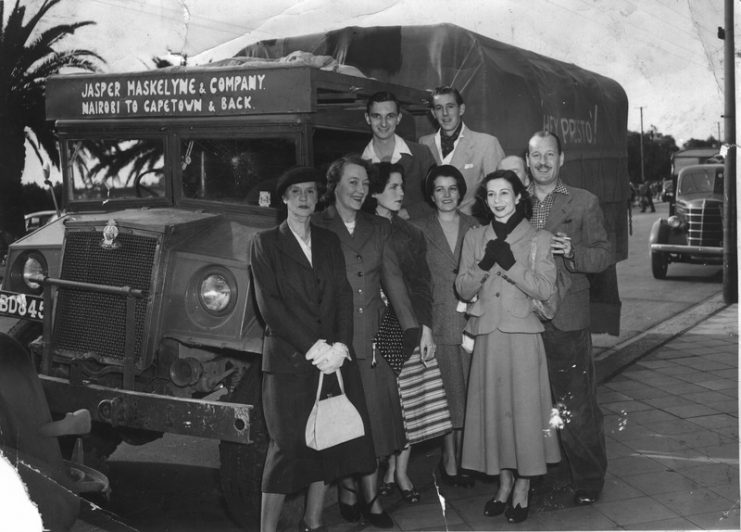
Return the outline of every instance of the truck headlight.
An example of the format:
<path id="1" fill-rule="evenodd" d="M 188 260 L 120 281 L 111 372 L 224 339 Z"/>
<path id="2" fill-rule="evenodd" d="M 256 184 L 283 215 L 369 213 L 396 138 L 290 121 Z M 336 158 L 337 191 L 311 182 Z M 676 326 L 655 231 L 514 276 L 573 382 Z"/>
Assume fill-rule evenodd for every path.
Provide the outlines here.
<path id="1" fill-rule="evenodd" d="M 229 307 L 229 304 L 232 298 L 232 290 L 225 276 L 219 273 L 211 273 L 204 278 L 200 283 L 199 296 L 200 301 L 204 308 L 213 313 L 219 314 Z"/>
<path id="2" fill-rule="evenodd" d="M 668 226 L 676 229 L 677 228 L 681 225 L 681 221 L 679 217 L 675 215 L 671 216 L 667 219 L 667 224 Z"/>
<path id="3" fill-rule="evenodd" d="M 23 253 L 15 263 L 11 274 L 13 280 L 12 284 L 16 290 L 26 290 L 36 294 L 41 293 L 43 288 L 40 282 L 38 282 L 38 278 L 47 275 L 48 269 L 45 258 L 37 252 Z"/>

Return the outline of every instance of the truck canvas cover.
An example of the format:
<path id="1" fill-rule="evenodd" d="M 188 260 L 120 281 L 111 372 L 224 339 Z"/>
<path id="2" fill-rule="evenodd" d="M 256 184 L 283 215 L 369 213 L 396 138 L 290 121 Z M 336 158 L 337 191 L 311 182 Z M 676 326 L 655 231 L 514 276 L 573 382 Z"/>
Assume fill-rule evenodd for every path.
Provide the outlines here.
<path id="1" fill-rule="evenodd" d="M 565 183 L 589 190 L 600 198 L 609 238 L 614 247 L 616 261 L 624 260 L 628 253 L 627 207 L 630 195 L 627 161 L 627 131 L 628 99 L 622 87 L 615 81 L 582 68 L 491 39 L 452 24 L 422 26 L 349 27 L 325 33 L 261 41 L 244 48 L 235 56 L 275 59 L 300 51 L 334 57 L 339 63 L 357 68 L 366 76 L 413 88 L 430 89 L 444 84 L 460 89 L 466 104 L 465 123 L 472 129 L 496 135 L 506 154 L 523 154 L 532 133 L 541 129 L 553 130 L 560 136 L 566 159 L 561 175 Z M 592 331 L 619 335 L 620 309 L 616 270 L 614 264 L 603 273 L 591 276 Z M 419 135 L 434 131 L 435 125 L 430 118 L 417 117 L 417 131 Z"/>

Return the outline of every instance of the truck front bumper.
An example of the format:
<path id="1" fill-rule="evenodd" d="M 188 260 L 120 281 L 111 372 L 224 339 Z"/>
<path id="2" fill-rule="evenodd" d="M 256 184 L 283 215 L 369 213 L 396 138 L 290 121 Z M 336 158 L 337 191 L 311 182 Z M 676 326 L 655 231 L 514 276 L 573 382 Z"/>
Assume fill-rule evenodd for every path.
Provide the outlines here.
<path id="1" fill-rule="evenodd" d="M 669 244 L 651 243 L 650 248 L 651 252 L 657 252 L 674 253 L 688 255 L 720 256 L 723 254 L 723 247 L 695 246 L 676 244 Z"/>
<path id="2" fill-rule="evenodd" d="M 56 410 L 70 412 L 85 408 L 89 410 L 94 420 L 117 426 L 188 435 L 247 444 L 253 442 L 250 438 L 250 421 L 254 407 L 250 405 L 199 399 L 182 398 L 110 388 L 91 384 L 73 385 L 69 380 L 39 374 L 49 404 L 54 405 Z"/>

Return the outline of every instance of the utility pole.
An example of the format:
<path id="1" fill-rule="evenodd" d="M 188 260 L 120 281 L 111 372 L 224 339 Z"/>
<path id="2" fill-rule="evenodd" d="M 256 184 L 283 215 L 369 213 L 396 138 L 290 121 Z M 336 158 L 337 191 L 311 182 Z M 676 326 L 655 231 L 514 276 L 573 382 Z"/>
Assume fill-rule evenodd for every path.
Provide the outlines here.
<path id="1" fill-rule="evenodd" d="M 639 107 L 640 111 L 640 155 L 641 177 L 641 183 L 645 183 L 644 166 L 644 153 L 643 138 L 644 134 L 643 125 L 643 106 Z"/>
<path id="2" fill-rule="evenodd" d="M 723 143 L 722 142 L 721 131 L 720 126 L 720 122 L 718 121 L 716 121 L 717 129 L 717 139 L 719 144 Z"/>
<path id="3" fill-rule="evenodd" d="M 735 102 L 735 65 L 734 50 L 735 46 L 734 25 L 734 0 L 725 0 L 725 28 L 723 32 L 719 31 L 719 37 L 724 38 L 725 110 L 724 115 L 725 143 L 726 147 L 724 175 L 723 243 L 723 293 L 724 301 L 728 304 L 736 303 L 738 299 L 737 286 L 737 254 L 736 237 L 737 233 L 736 206 L 736 161 Z"/>

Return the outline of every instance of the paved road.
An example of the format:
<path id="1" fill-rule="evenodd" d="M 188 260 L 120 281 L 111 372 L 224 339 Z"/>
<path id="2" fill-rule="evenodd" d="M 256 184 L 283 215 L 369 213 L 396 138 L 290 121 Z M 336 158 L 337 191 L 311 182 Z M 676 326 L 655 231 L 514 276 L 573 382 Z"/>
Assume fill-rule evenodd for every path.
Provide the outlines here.
<path id="1" fill-rule="evenodd" d="M 228 518 L 220 493 L 218 481 L 218 443 L 214 441 L 168 435 L 160 440 L 138 448 L 123 443 L 110 459 L 108 473 L 113 493 L 109 507 L 129 525 L 141 531 L 208 531 L 231 532 L 240 529 Z M 658 203 L 655 215 L 634 210 L 633 233 L 629 241 L 629 258 L 619 264 L 617 270 L 622 302 L 621 334 L 617 337 L 602 334 L 592 336 L 596 352 L 609 356 L 612 347 L 624 344 L 651 327 L 668 319 L 719 293 L 722 288 L 722 271 L 721 267 L 676 264 L 669 267 L 669 278 L 664 281 L 654 280 L 651 274 L 648 247 L 648 236 L 651 225 L 659 216 L 666 215 L 667 204 Z M 6 330 L 12 322 L 0 317 L 0 330 Z M 80 523 L 74 531 L 100 530 Z"/>

